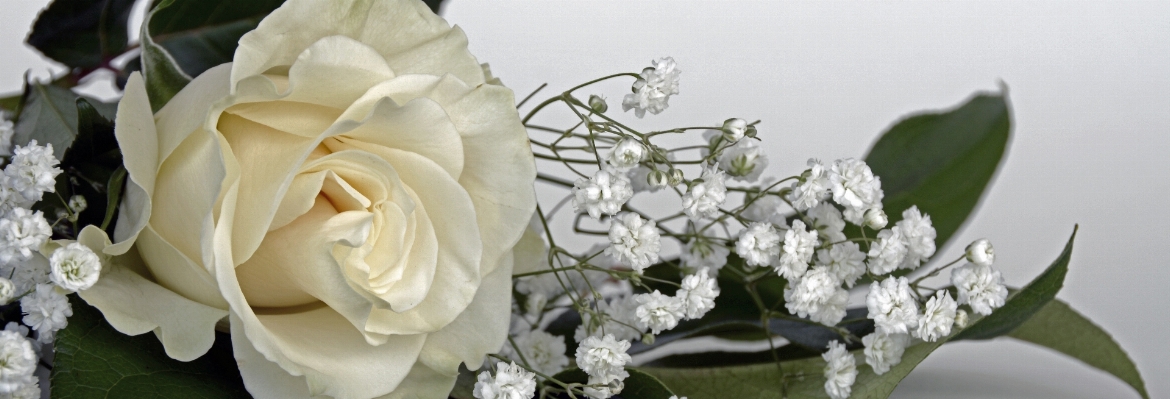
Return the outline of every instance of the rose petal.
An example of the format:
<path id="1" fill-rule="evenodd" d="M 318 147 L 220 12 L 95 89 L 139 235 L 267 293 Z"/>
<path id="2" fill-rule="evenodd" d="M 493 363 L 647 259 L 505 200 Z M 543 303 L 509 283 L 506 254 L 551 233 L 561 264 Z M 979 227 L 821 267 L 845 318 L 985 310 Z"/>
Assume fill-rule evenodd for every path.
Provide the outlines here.
<path id="1" fill-rule="evenodd" d="M 510 319 L 502 315 L 510 314 L 512 286 L 511 281 L 513 257 L 508 253 L 501 260 L 493 272 L 484 277 L 474 299 L 462 314 L 440 331 L 428 335 L 419 358 L 420 362 L 441 373 L 453 376 L 457 373 L 460 362 L 466 364 L 468 368 L 474 369 L 482 365 L 485 354 L 497 352 L 506 340 Z"/>
<path id="2" fill-rule="evenodd" d="M 241 330 L 243 323 L 233 312 L 230 317 L 231 323 L 232 348 L 245 386 L 253 397 L 259 399 L 286 399 L 309 398 L 310 394 L 306 380 L 303 376 L 293 376 L 276 364 L 266 359 L 263 354 L 259 353 Z"/>
<path id="3" fill-rule="evenodd" d="M 127 81 L 123 98 L 119 103 L 116 119 L 115 135 L 123 152 L 123 161 L 129 177 L 125 191 L 126 204 L 122 206 L 119 215 L 115 237 L 117 242 L 127 242 L 112 251 L 124 254 L 149 219 L 151 211 L 150 193 L 153 192 L 158 164 L 158 136 L 145 85 L 139 73 L 133 73 Z"/>
<path id="4" fill-rule="evenodd" d="M 157 185 L 152 196 L 154 204 L 165 204 L 152 209 L 150 224 L 156 232 L 185 256 L 210 271 L 213 210 L 226 173 L 219 141 L 212 133 L 200 129 L 187 137 L 163 163 L 159 169 Z"/>

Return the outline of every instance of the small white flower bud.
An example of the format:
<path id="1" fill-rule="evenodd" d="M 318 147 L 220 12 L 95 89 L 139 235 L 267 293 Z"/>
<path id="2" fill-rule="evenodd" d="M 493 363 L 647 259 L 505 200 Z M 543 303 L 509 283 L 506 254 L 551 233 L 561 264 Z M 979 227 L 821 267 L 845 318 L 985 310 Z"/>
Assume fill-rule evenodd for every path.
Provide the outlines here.
<path id="1" fill-rule="evenodd" d="M 668 183 L 672 186 L 676 186 L 682 183 L 684 179 L 683 171 L 673 168 L 669 170 Z"/>
<path id="2" fill-rule="evenodd" d="M 604 113 L 607 111 L 608 107 L 605 99 L 597 95 L 590 95 L 588 102 L 589 107 L 596 113 Z"/>
<path id="3" fill-rule="evenodd" d="M 969 320 L 969 315 L 965 310 L 959 309 L 956 313 L 954 321 L 954 326 L 960 329 L 967 327 Z"/>
<path id="4" fill-rule="evenodd" d="M 92 287 L 98 280 L 102 267 L 100 258 L 88 247 L 79 243 L 72 243 L 54 251 L 50 258 L 51 271 L 50 278 L 53 282 L 62 288 L 71 291 L 81 291 Z"/>
<path id="5" fill-rule="evenodd" d="M 669 177 L 667 173 L 656 169 L 651 171 L 647 175 L 647 183 L 653 188 L 657 188 L 666 187 L 669 183 Z"/>
<path id="6" fill-rule="evenodd" d="M 87 209 L 88 205 L 85 197 L 80 195 L 75 195 L 70 198 L 68 202 L 68 206 L 74 214 L 79 213 Z"/>
<path id="7" fill-rule="evenodd" d="M 994 249 L 989 240 L 980 238 L 966 247 L 966 259 L 971 262 L 983 266 L 989 266 L 993 264 L 995 259 Z"/>
<path id="8" fill-rule="evenodd" d="M 737 142 L 744 137 L 748 126 L 745 120 L 738 118 L 727 119 L 723 124 L 722 130 L 725 140 L 733 143 Z"/>
<path id="9" fill-rule="evenodd" d="M 6 278 L 0 277 L 0 305 L 7 304 L 13 300 L 16 293 L 16 288 L 14 284 L 10 279 Z"/>
<path id="10" fill-rule="evenodd" d="M 883 228 L 888 224 L 888 220 L 887 216 L 881 208 L 873 208 L 866 211 L 864 217 L 866 225 L 872 229 L 879 230 Z"/>

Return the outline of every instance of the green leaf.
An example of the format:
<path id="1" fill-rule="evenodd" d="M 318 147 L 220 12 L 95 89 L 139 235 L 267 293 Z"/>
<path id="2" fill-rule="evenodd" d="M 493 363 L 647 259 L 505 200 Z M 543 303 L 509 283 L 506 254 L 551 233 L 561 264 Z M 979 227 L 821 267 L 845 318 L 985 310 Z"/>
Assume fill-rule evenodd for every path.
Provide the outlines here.
<path id="1" fill-rule="evenodd" d="M 625 399 L 668 399 L 675 394 L 661 381 L 653 375 L 644 372 L 640 369 L 630 368 L 625 368 L 629 375 L 624 381 L 624 387 L 619 397 Z M 569 383 L 587 383 L 588 376 L 584 372 L 579 369 L 573 368 L 556 374 L 553 378 L 562 382 Z"/>
<path id="2" fill-rule="evenodd" d="M 184 87 L 192 80 L 191 76 L 183 72 L 175 60 L 167 50 L 154 42 L 149 28 L 154 15 L 173 4 L 174 0 L 164 0 L 149 12 L 144 20 L 140 37 L 142 50 L 140 64 L 151 104 L 152 110 L 156 112 L 160 109 Z"/>
<path id="3" fill-rule="evenodd" d="M 51 377 L 51 396 L 55 399 L 123 398 L 250 398 L 243 385 L 230 345 L 230 338 L 225 334 L 217 334 L 216 341 L 209 353 L 191 362 L 179 362 L 168 357 L 156 337 L 151 334 L 130 337 L 115 330 L 103 319 L 102 313 L 71 294 L 70 301 L 74 312 L 67 327 L 59 332 L 55 346 L 55 359 Z"/>
<path id="4" fill-rule="evenodd" d="M 1144 398 L 1149 399 L 1144 382 L 1136 366 L 1119 344 L 1111 338 L 1108 333 L 1060 300 L 1052 300 L 1026 321 L 1007 336 L 1050 348 L 1075 358 L 1091 366 L 1114 375 L 1131 386 Z"/>
<path id="5" fill-rule="evenodd" d="M 436 14 L 440 14 L 442 5 L 444 2 L 444 0 L 423 0 L 426 5 Z"/>
<path id="6" fill-rule="evenodd" d="M 1011 120 L 1006 92 L 998 94 L 983 93 L 976 95 L 959 107 L 949 111 L 924 113 L 908 117 L 895 124 L 874 144 L 865 160 L 875 175 L 880 176 L 885 196 L 883 203 L 891 225 L 902 218 L 902 212 L 915 204 L 923 212 L 930 215 L 937 234 L 936 242 L 939 248 L 943 247 L 974 210 L 1001 162 L 1010 138 Z"/>
<path id="7" fill-rule="evenodd" d="M 73 143 L 78 133 L 77 127 L 78 119 L 76 100 L 78 96 L 68 89 L 55 86 L 32 83 L 27 86 L 26 99 L 18 120 L 14 127 L 15 131 L 13 138 L 13 145 L 25 145 L 32 140 L 37 140 L 39 144 L 51 143 L 54 148 L 54 156 L 61 160 L 66 151 Z"/>
<path id="8" fill-rule="evenodd" d="M 73 68 L 96 69 L 126 50 L 128 42 L 127 32 L 129 17 L 135 0 L 55 0 L 39 15 L 26 42 L 36 48 L 47 57 Z"/>
<path id="9" fill-rule="evenodd" d="M 951 336 L 936 342 L 926 342 L 907 348 L 900 363 L 885 374 L 877 375 L 860 359 L 857 364 L 859 372 L 850 398 L 886 398 L 906 375 L 933 351 L 946 342 L 994 332 L 1010 326 L 1007 331 L 1025 321 L 1050 301 L 1060 287 L 1066 271 L 1076 229 L 1057 261 L 1025 288 L 1008 297 L 1005 305 L 988 317 L 976 317 L 966 329 L 952 332 Z M 702 368 L 646 368 L 642 370 L 657 377 L 674 391 L 693 399 L 736 397 L 781 398 L 780 373 L 775 363 Z M 819 356 L 804 359 L 782 362 L 782 368 L 789 381 L 787 386 L 789 398 L 826 398 L 823 388 L 825 380 L 822 373 L 825 362 Z M 855 358 L 864 359 L 860 350 L 854 350 Z"/>
<path id="10" fill-rule="evenodd" d="M 1054 262 L 1043 272 L 1025 287 L 1011 294 L 1003 307 L 995 310 L 992 314 L 982 318 L 977 326 L 971 326 L 954 339 L 989 339 L 1006 334 L 1022 324 L 1055 298 L 1056 293 L 1062 288 L 1064 279 L 1068 271 L 1068 266 L 1077 230 L 1074 226 L 1074 230 L 1062 252 Z"/>
<path id="11" fill-rule="evenodd" d="M 244 2 L 229 0 L 176 0 L 161 2 L 149 25 L 151 36 L 154 42 L 166 49 L 188 76 L 197 76 L 209 68 L 231 61 L 241 36 L 254 29 L 262 19 L 282 4 L 284 0 L 257 0 Z"/>

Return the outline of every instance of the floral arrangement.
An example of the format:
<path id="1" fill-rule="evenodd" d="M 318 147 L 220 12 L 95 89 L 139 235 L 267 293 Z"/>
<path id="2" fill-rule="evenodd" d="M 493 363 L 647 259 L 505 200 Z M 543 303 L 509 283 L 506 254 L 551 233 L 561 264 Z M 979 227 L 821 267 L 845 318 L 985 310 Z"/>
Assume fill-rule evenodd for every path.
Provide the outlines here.
<path id="1" fill-rule="evenodd" d="M 961 252 L 940 251 L 971 213 L 1001 162 L 1012 129 L 1006 91 L 977 94 L 955 109 L 913 115 L 894 124 L 863 158 L 807 161 L 808 168 L 771 175 L 760 142 L 776 136 L 760 121 L 710 114 L 708 124 L 639 132 L 621 121 L 658 115 L 680 91 L 683 70 L 672 57 L 656 59 L 639 71 L 606 75 L 541 99 L 540 89 L 520 99 L 467 50 L 467 36 L 435 14 L 439 4 L 412 0 L 154 1 L 134 45 L 126 37 L 132 0 L 55 1 L 39 16 L 27 42 L 71 71 L 48 82 L 28 81 L 24 92 L 0 100 L 4 118 L 0 125 L 0 310 L 0 398 L 124 397 L 547 398 L 887 397 L 901 379 L 935 349 L 948 342 L 1006 336 L 1052 348 L 1116 376 L 1148 398 L 1138 370 L 1109 335 L 1058 299 L 1077 231 L 1049 267 L 1031 282 L 1004 282 L 991 240 L 973 241 Z M 114 71 L 123 97 L 113 104 L 78 95 L 69 89 L 98 69 Z M 631 92 L 609 101 L 595 83 L 628 80 Z M 708 346 L 712 341 L 766 344 L 746 352 Z M 1072 343 L 1053 337 L 1055 331 L 1079 331 L 1084 338 Z"/>

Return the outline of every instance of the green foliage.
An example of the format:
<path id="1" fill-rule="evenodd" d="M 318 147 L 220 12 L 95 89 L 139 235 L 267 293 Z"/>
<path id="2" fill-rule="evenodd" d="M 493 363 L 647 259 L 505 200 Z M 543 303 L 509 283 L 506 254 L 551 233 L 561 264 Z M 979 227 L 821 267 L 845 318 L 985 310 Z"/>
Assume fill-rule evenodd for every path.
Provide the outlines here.
<path id="1" fill-rule="evenodd" d="M 28 44 L 36 48 L 47 57 L 73 68 L 92 69 L 100 67 L 127 49 L 128 42 L 127 27 L 134 0 L 55 0 L 39 15 L 27 40 Z"/>
<path id="2" fill-rule="evenodd" d="M 149 32 L 154 43 L 164 48 L 188 76 L 197 76 L 207 69 L 226 62 L 231 62 L 240 37 L 255 28 L 262 19 L 282 4 L 284 0 L 258 0 L 245 2 L 225 0 L 176 0 L 159 2 L 149 24 Z"/>
<path id="3" fill-rule="evenodd" d="M 68 327 L 58 333 L 55 349 L 55 362 L 51 377 L 52 387 L 51 394 L 54 399 L 123 398 L 250 398 L 243 385 L 230 346 L 230 338 L 225 334 L 217 334 L 217 339 L 209 354 L 190 362 L 178 362 L 167 356 L 157 338 L 150 334 L 131 337 L 114 330 L 104 319 L 99 311 L 73 295 L 69 296 L 75 314 L 70 318 Z"/>
<path id="4" fill-rule="evenodd" d="M 160 109 L 184 87 L 191 81 L 191 77 L 183 72 L 171 54 L 163 47 L 155 43 L 150 28 L 152 19 L 157 13 L 173 4 L 174 0 L 163 0 L 148 13 L 142 25 L 141 36 L 142 53 L 140 57 L 140 64 L 151 104 L 152 110 L 156 112 Z"/>
<path id="5" fill-rule="evenodd" d="M 977 94 L 961 106 L 949 111 L 924 113 L 905 118 L 894 125 L 878 139 L 865 159 L 875 175 L 880 176 L 885 196 L 883 203 L 891 225 L 900 220 L 903 211 L 913 205 L 930 216 L 937 233 L 936 245 L 941 249 L 969 217 L 989 185 L 1002 159 L 1010 138 L 1011 120 L 1006 91 L 998 94 Z"/>
<path id="6" fill-rule="evenodd" d="M 1144 398 L 1149 399 L 1142 377 L 1136 366 L 1119 344 L 1106 332 L 1060 300 L 1052 300 L 1007 336 L 1053 349 L 1082 361 L 1086 364 L 1114 375 L 1131 386 Z"/>
<path id="7" fill-rule="evenodd" d="M 77 127 L 78 119 L 76 100 L 78 96 L 68 89 L 37 83 L 27 84 L 21 113 L 14 128 L 13 145 L 25 145 L 32 140 L 37 140 L 40 145 L 51 143 L 54 148 L 54 156 L 61 159 L 72 144 L 78 133 Z"/>
<path id="8" fill-rule="evenodd" d="M 1025 287 L 1011 294 L 1004 306 L 987 316 L 981 319 L 979 323 L 966 329 L 953 339 L 959 340 L 968 339 L 989 339 L 1006 334 L 1022 324 L 1055 298 L 1056 293 L 1062 288 L 1064 279 L 1068 271 L 1068 266 L 1077 229 L 1075 227 L 1073 233 L 1060 255 L 1044 272 Z"/>

